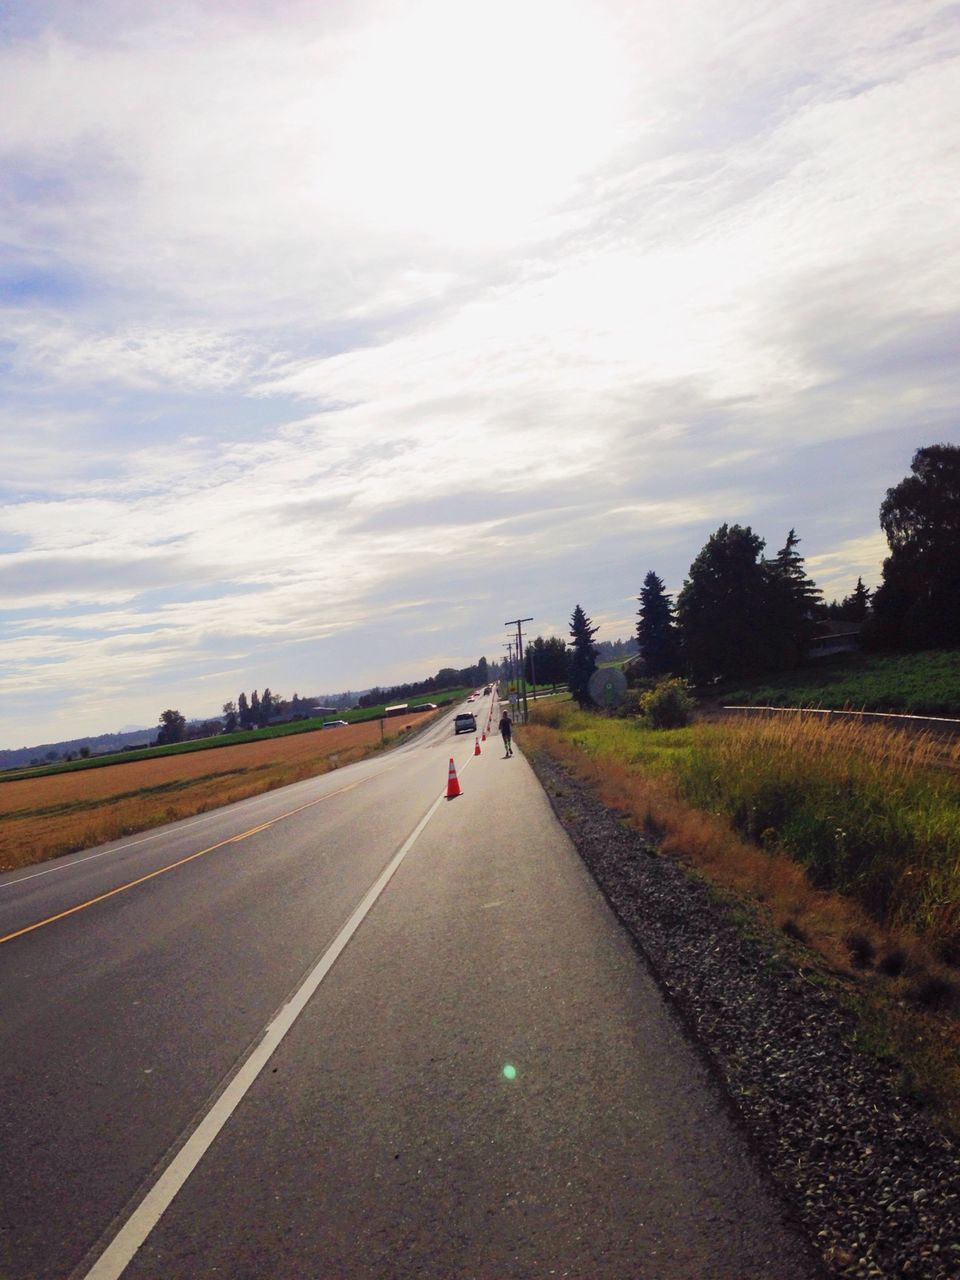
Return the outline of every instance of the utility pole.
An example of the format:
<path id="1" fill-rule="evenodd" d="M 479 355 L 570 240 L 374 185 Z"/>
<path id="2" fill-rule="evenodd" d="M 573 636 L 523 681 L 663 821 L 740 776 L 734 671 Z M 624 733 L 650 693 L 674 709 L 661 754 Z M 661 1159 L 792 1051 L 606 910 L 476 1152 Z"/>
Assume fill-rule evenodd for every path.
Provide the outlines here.
<path id="1" fill-rule="evenodd" d="M 530 618 L 519 618 L 515 620 L 505 622 L 504 626 L 517 626 L 517 647 L 518 669 L 523 710 L 523 720 L 525 724 L 528 718 L 528 706 L 526 684 L 523 668 L 523 652 L 522 623 L 534 620 Z"/>
<path id="2" fill-rule="evenodd" d="M 507 700 L 509 705 L 510 699 L 510 687 L 513 677 L 513 641 L 508 641 L 502 645 L 507 651 L 507 667 L 506 690 Z"/>

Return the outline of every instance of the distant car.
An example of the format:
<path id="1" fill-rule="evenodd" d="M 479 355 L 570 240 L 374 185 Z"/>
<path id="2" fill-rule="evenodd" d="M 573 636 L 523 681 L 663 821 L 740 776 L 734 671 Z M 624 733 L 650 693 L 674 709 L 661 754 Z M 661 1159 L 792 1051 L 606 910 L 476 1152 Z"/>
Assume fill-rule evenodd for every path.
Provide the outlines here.
<path id="1" fill-rule="evenodd" d="M 454 723 L 455 727 L 455 734 L 459 734 L 462 732 L 477 732 L 477 722 L 474 713 L 461 713 L 456 715 Z"/>
<path id="2" fill-rule="evenodd" d="M 486 685 L 483 690 L 484 695 L 490 695 L 492 686 Z"/>
<path id="3" fill-rule="evenodd" d="M 412 712 L 418 712 L 438 709 L 438 704 L 432 703 L 416 704 L 408 709 Z"/>
<path id="4" fill-rule="evenodd" d="M 347 726 L 349 722 L 342 720 L 336 720 L 324 722 L 322 725 L 322 729 L 327 729 Z"/>

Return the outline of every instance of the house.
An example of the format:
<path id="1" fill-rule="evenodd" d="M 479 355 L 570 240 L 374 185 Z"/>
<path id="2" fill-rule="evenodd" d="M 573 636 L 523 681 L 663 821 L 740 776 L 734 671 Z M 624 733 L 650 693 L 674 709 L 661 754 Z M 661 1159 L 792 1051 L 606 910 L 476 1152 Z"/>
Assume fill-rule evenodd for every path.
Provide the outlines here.
<path id="1" fill-rule="evenodd" d="M 863 624 L 858 622 L 826 620 L 819 624 L 819 634 L 811 643 L 807 656 L 812 660 L 833 656 L 837 654 L 859 652 L 861 647 L 860 635 Z"/>

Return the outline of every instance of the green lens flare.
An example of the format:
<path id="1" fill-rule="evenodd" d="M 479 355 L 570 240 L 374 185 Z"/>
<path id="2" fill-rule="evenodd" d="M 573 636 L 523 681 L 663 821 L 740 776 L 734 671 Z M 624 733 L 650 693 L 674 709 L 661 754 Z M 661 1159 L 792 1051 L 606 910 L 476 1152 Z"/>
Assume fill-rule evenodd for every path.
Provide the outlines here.
<path id="1" fill-rule="evenodd" d="M 511 1080 L 515 1079 L 517 1074 L 517 1069 L 513 1064 L 509 1063 L 504 1065 L 502 1074 L 506 1079 Z"/>

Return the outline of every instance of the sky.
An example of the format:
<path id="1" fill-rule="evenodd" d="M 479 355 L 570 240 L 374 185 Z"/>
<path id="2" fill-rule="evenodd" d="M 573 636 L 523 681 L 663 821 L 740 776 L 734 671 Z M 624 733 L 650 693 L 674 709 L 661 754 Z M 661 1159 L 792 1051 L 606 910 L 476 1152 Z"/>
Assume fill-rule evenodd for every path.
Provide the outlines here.
<path id="1" fill-rule="evenodd" d="M 923 444 L 960 442 L 960 235 L 960 5 L 916 0 L 550 0 L 286 0 L 84 0 L 0 3 L 0 747 L 19 747 L 154 723 L 168 706 L 199 718 L 253 687 L 302 696 L 400 682 L 505 654 L 506 620 L 530 616 L 529 635 L 565 635 L 578 602 L 609 640 L 633 634 L 642 579 L 652 568 L 675 594 L 704 542 L 723 522 L 749 524 L 775 553 L 795 527 L 809 572 L 830 599 L 881 580 L 880 502 Z"/>

